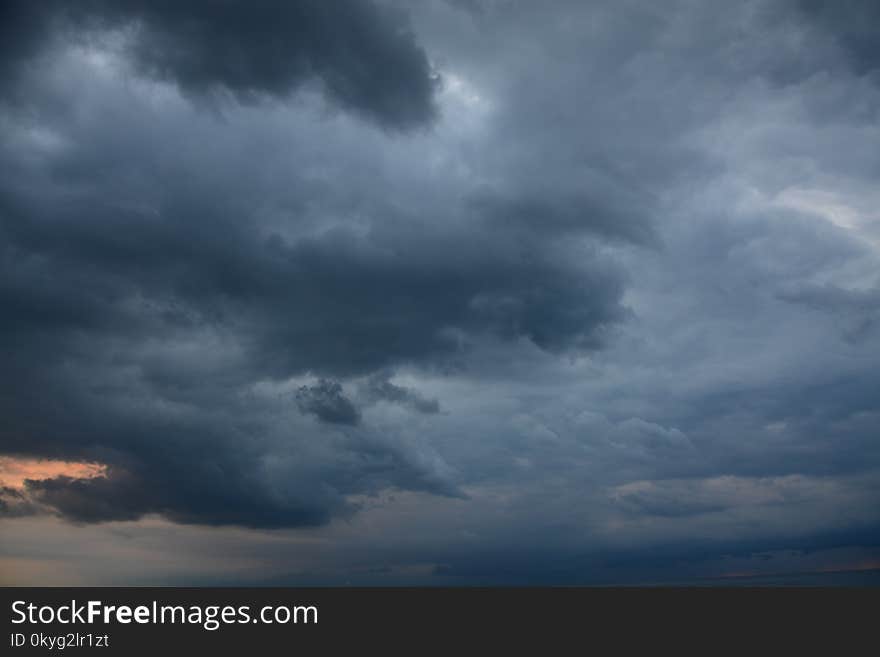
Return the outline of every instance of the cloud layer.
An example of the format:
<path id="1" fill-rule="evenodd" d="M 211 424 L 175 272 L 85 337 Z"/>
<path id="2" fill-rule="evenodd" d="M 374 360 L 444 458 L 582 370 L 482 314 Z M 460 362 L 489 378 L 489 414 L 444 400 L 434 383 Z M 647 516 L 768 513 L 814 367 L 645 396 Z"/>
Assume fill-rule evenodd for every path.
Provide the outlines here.
<path id="1" fill-rule="evenodd" d="M 265 574 L 297 581 L 391 581 L 504 582 L 629 581 L 676 569 L 691 576 L 719 573 L 726 559 L 809 550 L 871 558 L 880 537 L 878 407 L 880 240 L 877 191 L 880 96 L 868 4 L 760 0 L 714 7 L 690 4 L 459 2 L 219 2 L 211 12 L 192 2 L 95 2 L 6 3 L 3 24 L 0 179 L 0 454 L 103 464 L 104 477 L 44 476 L 3 491 L 1 512 L 23 526 L 51 513 L 98 533 L 103 522 L 149 533 L 170 522 L 228 534 L 230 554 L 257 539 L 238 528 L 284 530 L 334 546 L 298 565 L 261 543 Z"/>

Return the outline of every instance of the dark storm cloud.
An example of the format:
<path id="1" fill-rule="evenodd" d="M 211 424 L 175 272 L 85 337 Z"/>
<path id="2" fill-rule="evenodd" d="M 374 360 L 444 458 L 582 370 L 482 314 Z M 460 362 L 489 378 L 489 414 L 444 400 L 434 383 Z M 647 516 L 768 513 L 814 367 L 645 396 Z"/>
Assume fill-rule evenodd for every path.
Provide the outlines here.
<path id="1" fill-rule="evenodd" d="M 301 386 L 296 393 L 296 401 L 302 412 L 314 415 L 319 420 L 333 424 L 356 425 L 360 422 L 360 413 L 355 405 L 344 394 L 340 382 L 321 379 L 317 384 L 310 386 Z"/>
<path id="2" fill-rule="evenodd" d="M 144 74 L 177 83 L 185 92 L 202 95 L 225 90 L 246 103 L 266 97 L 284 98 L 309 81 L 317 81 L 328 98 L 339 107 L 358 113 L 387 127 L 405 129 L 429 122 L 435 115 L 433 96 L 436 80 L 424 52 L 415 41 L 403 17 L 383 9 L 368 0 L 341 0 L 330 5 L 316 0 L 245 2 L 241 0 L 224 0 L 212 3 L 128 0 L 120 3 L 91 0 L 79 3 L 11 1 L 2 9 L 2 60 L 8 77 L 19 73 L 15 68 L 32 56 L 51 35 L 67 31 L 75 35 L 112 28 L 126 28 L 131 39 L 126 49 L 137 70 Z"/>
<path id="3" fill-rule="evenodd" d="M 638 202 L 630 198 L 625 189 L 608 190 L 596 199 L 582 193 L 567 194 L 565 190 L 537 190 L 533 195 L 506 197 L 483 188 L 473 196 L 470 202 L 474 211 L 506 232 L 520 230 L 528 231 L 535 237 L 569 235 L 588 230 L 608 239 L 615 239 L 645 245 L 656 244 L 656 234 L 647 218 L 648 214 Z"/>
<path id="4" fill-rule="evenodd" d="M 314 526 L 326 523 L 332 515 L 352 512 L 341 500 L 305 500 L 301 503 L 280 505 L 272 500 L 270 494 L 241 479 L 240 468 L 223 475 L 222 471 L 211 471 L 218 466 L 216 459 L 208 459 L 202 463 L 194 462 L 187 470 L 174 469 L 173 478 L 166 475 L 159 465 L 146 460 L 135 463 L 132 472 L 114 468 L 104 477 L 82 480 L 63 477 L 26 482 L 25 497 L 72 521 L 86 523 L 128 520 L 134 520 L 148 513 L 158 513 L 178 522 L 211 525 L 238 525 L 252 527 Z"/>
<path id="5" fill-rule="evenodd" d="M 3 333 L 6 344 L 2 405 L 9 419 L 3 432 L 4 449 L 26 453 L 91 457 L 120 466 L 107 480 L 80 482 L 61 480 L 33 485 L 33 494 L 45 503 L 78 520 L 133 518 L 150 511 L 185 521 L 276 526 L 320 523 L 348 508 L 339 495 L 371 490 L 381 482 L 447 493 L 454 490 L 404 454 L 380 445 L 345 444 L 334 475 L 322 466 L 323 478 L 292 493 L 302 506 L 276 503 L 261 478 L 259 435 L 265 431 L 258 407 L 249 409 L 230 398 L 236 388 L 261 377 L 283 377 L 302 372 L 351 375 L 404 362 L 427 362 L 459 353 L 456 336 L 489 334 L 505 341 L 524 338 L 550 350 L 589 348 L 619 315 L 620 283 L 601 269 L 590 279 L 547 262 L 519 265 L 516 260 L 458 253 L 453 264 L 432 263 L 420 244 L 412 244 L 410 257 L 379 258 L 346 237 L 293 245 L 254 239 L 213 215 L 203 230 L 199 214 L 175 215 L 173 219 L 132 216 L 126 231 L 118 232 L 98 204 L 47 208 L 11 204 L 4 221 Z M 124 353 L 143 341 L 197 339 L 201 332 L 226 334 L 245 351 L 233 369 L 206 370 Z M 356 425 L 360 414 L 335 382 L 301 388 L 295 398 L 301 409 L 330 424 Z M 372 396 L 406 404 L 424 413 L 436 412 L 436 403 L 384 381 L 369 388 Z M 154 399 L 194 407 L 195 418 L 153 418 L 147 410 Z M 206 417 L 219 405 L 240 416 L 228 427 Z M 114 373 L 114 361 L 136 368 L 134 379 Z M 52 399 L 47 401 L 29 393 L 36 388 Z"/>
<path id="6" fill-rule="evenodd" d="M 21 490 L 3 485 L 0 489 L 0 518 L 18 517 L 32 515 L 45 511 L 45 509 L 39 507 L 27 493 Z"/>
<path id="7" fill-rule="evenodd" d="M 1 494 L 6 515 L 49 512 L 82 524 L 159 515 L 176 523 L 314 529 L 317 571 L 291 562 L 290 542 L 266 558 L 281 573 L 299 567 L 309 581 L 344 581 L 352 571 L 423 573 L 421 582 L 567 583 L 662 574 L 684 562 L 721 563 L 732 552 L 877 544 L 878 356 L 876 201 L 876 116 L 880 101 L 869 52 L 846 35 L 855 23 L 788 0 L 733 3 L 506 2 L 406 3 L 218 3 L 210 14 L 189 3 L 85 3 L 56 13 L 14 5 L 21 32 L 4 45 L 20 101 L 2 107 L 0 163 L 0 453 L 107 463 L 107 477 L 30 481 L 22 491 Z M 214 114 L 189 101 L 208 96 L 238 98 Z M 351 114 L 394 128 L 431 124 L 431 130 L 379 131 Z M 384 8 L 406 6 L 415 37 Z M 315 88 L 343 112 L 316 113 Z M 435 88 L 426 52 L 445 82 Z M 252 102 L 284 98 L 299 89 L 296 102 Z"/>
<path id="8" fill-rule="evenodd" d="M 849 62 L 860 75 L 880 72 L 880 39 L 877 26 L 880 22 L 880 6 L 872 0 L 797 0 L 797 5 L 809 19 L 828 32 L 847 52 Z"/>
<path id="9" fill-rule="evenodd" d="M 440 367 L 467 356 L 474 342 L 526 343 L 552 354 L 580 354 L 596 348 L 624 316 L 622 274 L 587 240 L 573 253 L 548 239 L 531 244 L 497 231 L 497 217 L 471 217 L 467 202 L 450 201 L 435 220 L 422 221 L 423 206 L 377 204 L 352 173 L 349 193 L 366 198 L 355 209 L 367 215 L 372 230 L 322 226 L 339 213 L 336 189 L 312 188 L 294 169 L 271 194 L 290 200 L 287 233 L 263 219 L 263 180 L 275 175 L 271 161 L 240 163 L 237 133 L 188 109 L 146 135 L 136 127 L 147 120 L 143 106 L 94 86 L 85 96 L 97 109 L 80 115 L 74 106 L 47 104 L 34 115 L 10 109 L 3 160 L 10 174 L 0 185 L 0 254 L 3 352 L 0 406 L 9 419 L 0 432 L 3 452 L 99 461 L 110 465 L 108 477 L 82 481 L 61 479 L 30 483 L 27 494 L 34 504 L 82 522 L 134 519 L 151 512 L 183 522 L 279 527 L 321 524 L 357 508 L 348 498 L 394 487 L 460 497 L 454 473 L 429 446 L 384 435 L 367 424 L 336 382 L 401 366 Z M 377 377 L 368 386 L 367 402 L 388 401 L 434 416 L 439 403 Z M 254 393 L 254 385 L 307 374 L 327 378 L 323 383 L 277 393 Z M 34 152 L 30 140 L 43 127 L 59 137 L 60 149 Z M 230 148 L 229 157 L 202 156 L 206 142 Z M 313 206 L 326 214 L 312 231 L 305 211 Z M 30 82 L 59 94 L 51 76 Z M 322 421 L 302 419 L 297 409 Z M 242 165 L 259 173 L 242 175 Z"/>
<path id="10" fill-rule="evenodd" d="M 19 80 L 19 66 L 37 52 L 40 46 L 48 36 L 50 28 L 49 16 L 44 3 L 30 2 L 26 0 L 11 0 L 0 5 L 0 77 L 3 91 L 8 91 L 7 86 Z"/>
<path id="11" fill-rule="evenodd" d="M 386 372 L 379 372 L 369 377 L 363 388 L 362 392 L 369 401 L 383 401 L 399 404 L 421 413 L 430 414 L 439 413 L 440 407 L 438 400 L 424 397 L 418 391 L 394 384 L 390 380 L 390 374 Z"/>
<path id="12" fill-rule="evenodd" d="M 525 339 L 554 353 L 598 346 L 607 327 L 625 316 L 619 300 L 623 288 L 617 273 L 599 260 L 572 266 L 538 250 L 526 261 L 515 250 L 477 227 L 468 232 L 468 244 L 459 245 L 446 236 L 433 236 L 430 231 L 404 243 L 394 233 L 366 242 L 344 231 L 288 244 L 277 236 L 259 237 L 220 206 L 193 199 L 175 199 L 155 217 L 113 208 L 91 199 L 55 206 L 42 199 L 8 197 L 5 227 L 7 283 L 3 288 L 11 311 L 4 324 L 9 328 L 29 326 L 37 331 L 144 321 L 130 313 L 162 313 L 148 321 L 205 321 L 216 321 L 251 333 L 254 365 L 277 376 L 300 372 L 355 374 L 395 364 L 457 352 L 461 334 L 490 334 L 506 340 Z M 121 301 L 135 293 L 158 304 L 123 309 Z M 64 276 L 51 276 L 49 265 Z"/>

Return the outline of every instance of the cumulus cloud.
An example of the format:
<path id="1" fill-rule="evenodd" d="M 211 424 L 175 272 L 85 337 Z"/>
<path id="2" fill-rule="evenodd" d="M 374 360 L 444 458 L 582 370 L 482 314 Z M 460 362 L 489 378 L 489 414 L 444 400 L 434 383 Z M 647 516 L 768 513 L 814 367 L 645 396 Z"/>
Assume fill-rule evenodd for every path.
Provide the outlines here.
<path id="1" fill-rule="evenodd" d="M 383 9 L 370 0 L 344 0 L 331 8 L 324 3 L 308 0 L 249 3 L 231 0 L 214 3 L 208 9 L 196 2 L 107 2 L 96 0 L 72 4 L 52 1 L 35 3 L 14 1 L 4 5 L 4 62 L 14 65 L 31 58 L 42 44 L 58 32 L 80 33 L 81 39 L 91 33 L 115 29 L 126 32 L 125 51 L 138 73 L 174 82 L 187 93 L 203 95 L 225 90 L 246 103 L 268 97 L 283 99 L 309 81 L 316 81 L 333 104 L 361 114 L 389 128 L 408 128 L 429 122 L 435 114 L 433 95 L 436 79 L 423 50 L 416 43 L 403 18 Z"/>

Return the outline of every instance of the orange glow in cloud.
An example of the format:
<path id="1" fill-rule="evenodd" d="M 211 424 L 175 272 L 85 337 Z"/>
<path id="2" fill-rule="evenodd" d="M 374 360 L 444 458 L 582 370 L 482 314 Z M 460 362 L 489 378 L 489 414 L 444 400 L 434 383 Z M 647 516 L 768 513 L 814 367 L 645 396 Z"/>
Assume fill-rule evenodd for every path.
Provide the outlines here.
<path id="1" fill-rule="evenodd" d="M 94 463 L 22 458 L 0 456 L 0 487 L 23 488 L 25 479 L 48 479 L 60 476 L 82 479 L 104 476 L 106 472 L 106 465 Z"/>

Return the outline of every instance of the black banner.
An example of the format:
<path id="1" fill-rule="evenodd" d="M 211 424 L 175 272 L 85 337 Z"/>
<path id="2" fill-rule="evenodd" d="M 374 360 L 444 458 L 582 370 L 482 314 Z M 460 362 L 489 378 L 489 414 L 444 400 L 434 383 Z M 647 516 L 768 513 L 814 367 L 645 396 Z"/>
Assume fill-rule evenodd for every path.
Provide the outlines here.
<path id="1" fill-rule="evenodd" d="M 475 641 L 501 649 L 530 649 L 542 654 L 571 649 L 581 652 L 672 649 L 694 646 L 712 650 L 731 647 L 752 651 L 766 648 L 768 642 L 790 650 L 795 644 L 841 652 L 874 642 L 880 589 L 798 589 L 540 588 L 377 589 L 359 588 L 3 588 L 4 655 L 63 653 L 105 655 L 126 654 L 228 654 L 311 651 L 334 654 L 349 650 L 414 654 L 438 650 L 469 654 L 476 650 Z"/>

